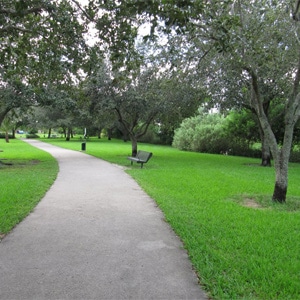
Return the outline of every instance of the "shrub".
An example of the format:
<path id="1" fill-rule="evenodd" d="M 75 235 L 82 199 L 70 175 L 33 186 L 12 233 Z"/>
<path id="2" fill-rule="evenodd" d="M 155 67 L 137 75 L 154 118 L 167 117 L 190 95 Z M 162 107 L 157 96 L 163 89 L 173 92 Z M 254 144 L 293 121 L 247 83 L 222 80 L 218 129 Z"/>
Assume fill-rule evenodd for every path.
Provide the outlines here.
<path id="1" fill-rule="evenodd" d="M 217 113 L 215 114 L 210 114 L 199 111 L 199 115 L 184 120 L 180 126 L 175 132 L 173 142 L 173 146 L 181 150 L 185 150 L 205 153 L 224 154 L 229 154 L 239 156 L 253 157 L 257 158 L 261 157 L 261 150 L 251 148 L 253 141 L 251 141 L 250 137 L 246 135 L 243 136 L 246 130 L 245 128 L 252 128 L 253 124 L 249 121 L 244 127 L 241 125 L 233 127 L 233 120 L 237 120 L 236 114 L 231 114 L 227 117 Z M 244 120 L 246 118 L 240 118 L 240 119 Z"/>
<path id="2" fill-rule="evenodd" d="M 5 133 L 0 133 L 0 139 L 5 139 Z M 11 134 L 8 135 L 9 139 L 13 139 L 15 137 Z"/>
<path id="3" fill-rule="evenodd" d="M 201 115 L 194 117 L 189 118 L 184 120 L 179 128 L 175 132 L 173 142 L 173 146 L 181 150 L 187 150 L 199 152 L 218 153 L 226 152 L 230 149 L 230 144 L 228 139 L 225 135 L 224 131 L 223 126 L 225 119 L 222 115 L 218 114 L 201 114 Z"/>
<path id="4" fill-rule="evenodd" d="M 36 134 L 27 134 L 26 137 L 27 139 L 38 138 L 40 137 Z"/>
<path id="5" fill-rule="evenodd" d="M 293 162 L 300 163 L 300 151 L 295 151 L 294 149 L 291 153 L 290 158 L 290 162 Z"/>
<path id="6" fill-rule="evenodd" d="M 242 145 L 242 148 L 251 149 L 250 145 L 260 140 L 260 137 L 257 122 L 253 119 L 253 115 L 247 110 L 236 111 L 232 110 L 226 117 L 226 121 L 224 125 L 224 129 L 226 133 L 230 138 L 234 140 L 234 144 Z"/>
<path id="7" fill-rule="evenodd" d="M 30 133 L 28 134 L 35 134 L 39 131 L 35 128 L 31 128 L 28 132 Z"/>

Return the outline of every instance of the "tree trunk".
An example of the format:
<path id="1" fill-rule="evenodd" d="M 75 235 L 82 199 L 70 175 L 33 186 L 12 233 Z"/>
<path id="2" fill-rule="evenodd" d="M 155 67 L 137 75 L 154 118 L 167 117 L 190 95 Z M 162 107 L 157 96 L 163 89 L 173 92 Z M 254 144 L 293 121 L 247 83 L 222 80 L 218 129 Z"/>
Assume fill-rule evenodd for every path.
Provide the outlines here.
<path id="1" fill-rule="evenodd" d="M 101 136 L 102 128 L 99 128 L 97 132 L 99 133 L 97 135 L 98 139 L 101 139 Z"/>
<path id="2" fill-rule="evenodd" d="M 52 128 L 49 128 L 48 133 L 48 138 L 51 138 L 51 134 Z"/>
<path id="3" fill-rule="evenodd" d="M 71 128 L 67 128 L 67 130 L 66 141 L 70 141 L 71 132 Z"/>
<path id="4" fill-rule="evenodd" d="M 261 166 L 270 166 L 271 168 L 271 154 L 270 149 L 269 142 L 266 136 L 262 133 L 262 159 Z"/>
<path id="5" fill-rule="evenodd" d="M 276 181 L 275 186 L 272 199 L 275 202 L 284 203 L 286 202 L 287 186 L 284 185 L 280 186 Z"/>
<path id="6" fill-rule="evenodd" d="M 7 129 L 5 132 L 5 137 L 6 143 L 9 143 L 9 135 Z"/>
<path id="7" fill-rule="evenodd" d="M 290 155 L 293 136 L 294 125 L 295 125 L 299 115 L 298 104 L 300 101 L 300 96 L 295 98 L 291 97 L 289 100 L 285 114 L 284 135 L 283 143 L 281 149 L 279 147 L 270 123 L 264 111 L 263 104 L 259 91 L 257 75 L 249 68 L 249 73 L 252 78 L 252 94 L 251 101 L 255 104 L 255 108 L 261 128 L 270 148 L 274 160 L 276 180 L 273 195 L 272 197 L 273 201 L 285 204 L 288 184 L 288 164 Z M 300 63 L 299 66 L 297 76 L 300 75 Z"/>
<path id="8" fill-rule="evenodd" d="M 132 148 L 132 155 L 130 156 L 135 157 L 136 157 L 137 153 L 137 138 L 135 136 L 131 136 Z"/>
<path id="9" fill-rule="evenodd" d="M 123 131 L 123 137 L 122 138 L 124 142 L 127 142 L 129 138 L 128 137 L 127 133 L 124 133 Z"/>
<path id="10" fill-rule="evenodd" d="M 10 109 L 6 107 L 5 109 L 0 111 L 0 127 L 4 119 L 8 113 L 11 109 Z"/>
<path id="11" fill-rule="evenodd" d="M 272 198 L 273 201 L 281 203 L 285 203 L 286 199 L 287 190 L 288 184 L 288 166 L 291 149 L 292 140 L 293 132 L 293 127 L 285 125 L 285 136 L 281 150 L 278 145 L 274 134 L 268 121 L 266 117 L 261 116 L 260 120 L 261 122 L 262 128 L 264 128 L 264 134 L 266 135 L 266 139 L 268 139 L 268 145 L 270 145 L 271 152 L 274 160 L 275 172 L 275 178 L 276 176 L 274 190 Z"/>
<path id="12" fill-rule="evenodd" d="M 108 140 L 111 140 L 112 138 L 112 129 L 110 128 L 107 129 Z"/>
<path id="13" fill-rule="evenodd" d="M 276 179 L 275 184 L 272 200 L 276 202 L 282 203 L 286 202 L 286 198 L 288 183 L 288 165 L 289 155 L 285 154 L 281 149 L 278 154 L 277 157 L 275 164 Z"/>
<path id="14" fill-rule="evenodd" d="M 262 148 L 261 149 L 261 166 L 267 167 L 266 166 L 272 167 L 271 166 L 271 153 L 269 140 L 267 136 L 264 132 L 261 122 L 259 118 L 258 112 L 252 107 L 251 112 L 252 110 L 253 115 L 257 118 Z M 268 115 L 270 103 L 270 101 L 269 101 L 265 104 L 263 104 L 263 110 L 267 119 L 268 119 Z"/>

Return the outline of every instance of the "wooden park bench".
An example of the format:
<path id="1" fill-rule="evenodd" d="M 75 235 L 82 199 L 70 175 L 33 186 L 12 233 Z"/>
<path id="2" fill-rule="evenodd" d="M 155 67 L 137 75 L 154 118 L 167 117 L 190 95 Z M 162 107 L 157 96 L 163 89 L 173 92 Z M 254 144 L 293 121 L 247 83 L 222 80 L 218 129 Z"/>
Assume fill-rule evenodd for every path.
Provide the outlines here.
<path id="1" fill-rule="evenodd" d="M 152 153 L 150 152 L 143 151 L 139 150 L 137 153 L 136 157 L 127 157 L 127 160 L 128 158 L 131 162 L 131 166 L 133 163 L 134 162 L 136 162 L 141 164 L 141 168 L 143 168 L 143 164 L 148 162 L 148 160 L 152 157 Z"/>

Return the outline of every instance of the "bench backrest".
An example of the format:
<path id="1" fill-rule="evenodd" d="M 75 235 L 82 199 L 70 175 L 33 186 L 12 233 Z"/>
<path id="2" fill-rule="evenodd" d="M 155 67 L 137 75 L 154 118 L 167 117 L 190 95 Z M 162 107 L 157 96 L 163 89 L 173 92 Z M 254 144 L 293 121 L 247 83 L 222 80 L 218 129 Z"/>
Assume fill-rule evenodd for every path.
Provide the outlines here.
<path id="1" fill-rule="evenodd" d="M 146 162 L 151 158 L 152 154 L 153 153 L 149 152 L 139 150 L 137 153 L 137 156 L 136 157 L 140 160 L 144 162 Z"/>

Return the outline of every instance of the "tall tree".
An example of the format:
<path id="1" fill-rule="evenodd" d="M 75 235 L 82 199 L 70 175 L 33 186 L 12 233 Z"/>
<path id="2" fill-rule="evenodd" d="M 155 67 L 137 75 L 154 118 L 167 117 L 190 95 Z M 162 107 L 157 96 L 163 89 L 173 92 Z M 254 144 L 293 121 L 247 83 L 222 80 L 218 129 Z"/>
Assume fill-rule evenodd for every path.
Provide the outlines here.
<path id="1" fill-rule="evenodd" d="M 137 143 L 139 138 L 145 135 L 150 125 L 156 122 L 162 122 L 166 124 L 168 115 L 171 121 L 173 116 L 184 118 L 188 112 L 193 113 L 199 104 L 199 89 L 184 82 L 183 77 L 173 77 L 167 70 L 163 71 L 155 66 L 145 67 L 130 73 L 121 71 L 117 72 L 108 70 L 106 65 L 102 62 L 102 66 L 95 67 L 95 72 L 92 72 L 86 84 L 86 89 L 89 95 L 91 103 L 91 110 L 96 111 L 100 111 L 103 116 L 104 112 L 114 112 L 114 118 L 119 122 L 122 133 L 132 141 L 132 155 L 135 156 L 137 152 Z"/>
<path id="2" fill-rule="evenodd" d="M 274 201 L 285 202 L 288 182 L 288 163 L 292 144 L 294 127 L 299 117 L 300 109 L 299 101 L 300 97 L 299 92 L 300 67 L 299 52 L 299 24 L 293 20 L 291 10 L 287 5 L 286 1 L 253 1 L 247 2 L 239 1 L 214 1 L 204 2 L 186 1 L 176 4 L 172 1 L 165 3 L 163 7 L 159 7 L 157 15 L 165 21 L 164 31 L 169 30 L 181 35 L 187 40 L 186 47 L 198 50 L 199 55 L 189 57 L 194 65 L 206 59 L 211 51 L 216 51 L 215 56 L 223 56 L 226 60 L 228 70 L 234 69 L 237 81 L 247 81 L 247 85 L 241 86 L 257 116 L 263 133 L 270 148 L 274 159 L 276 177 L 274 191 L 272 197 Z M 268 118 L 266 109 L 267 97 L 271 97 L 269 92 L 265 93 L 264 89 L 266 85 L 274 90 L 279 89 L 280 99 L 285 103 L 284 118 L 284 138 L 282 144 L 277 140 Z M 184 6 L 180 13 L 178 9 L 180 5 Z M 298 9 L 293 9 L 293 15 L 296 20 L 295 13 Z M 220 64 L 218 70 L 224 70 Z M 211 63 L 217 63 L 213 59 Z"/>
<path id="3" fill-rule="evenodd" d="M 288 163 L 292 145 L 294 128 L 300 114 L 299 89 L 300 71 L 299 40 L 299 26 L 292 19 L 290 14 L 286 13 L 284 9 L 285 3 L 282 1 L 275 2 L 265 1 L 259 1 L 248 4 L 238 1 L 234 9 L 240 20 L 240 27 L 235 33 L 231 35 L 232 48 L 227 58 L 235 61 L 240 69 L 239 76 L 248 79 L 250 90 L 245 90 L 248 95 L 249 103 L 256 113 L 262 130 L 269 144 L 274 160 L 276 177 L 273 195 L 273 201 L 285 202 L 288 184 Z M 264 93 L 264 86 L 267 82 L 274 90 L 280 88 L 281 98 L 285 105 L 284 113 L 284 136 L 282 144 L 277 140 L 267 114 L 265 105 L 272 93 Z"/>

